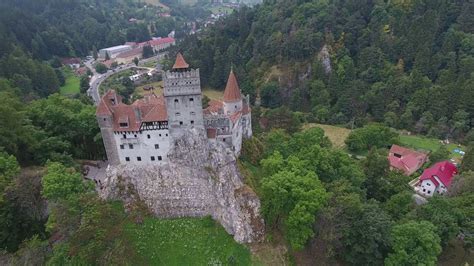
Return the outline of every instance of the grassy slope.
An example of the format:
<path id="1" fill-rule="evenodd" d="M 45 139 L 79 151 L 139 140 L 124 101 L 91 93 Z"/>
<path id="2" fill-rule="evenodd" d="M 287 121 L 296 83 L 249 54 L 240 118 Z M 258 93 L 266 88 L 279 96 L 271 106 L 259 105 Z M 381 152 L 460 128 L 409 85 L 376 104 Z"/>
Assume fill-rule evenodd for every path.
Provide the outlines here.
<path id="1" fill-rule="evenodd" d="M 208 218 L 198 219 L 192 218 L 170 219 L 162 219 L 146 218 L 143 225 L 129 224 L 125 228 L 136 246 L 139 254 L 149 259 L 149 265 L 208 265 L 212 264 L 229 265 L 251 265 L 251 260 L 250 251 L 244 246 L 237 243 L 233 240 L 232 236 L 228 235 L 222 227 Z"/>
<path id="2" fill-rule="evenodd" d="M 429 151 L 433 152 L 439 149 L 442 145 L 440 140 L 417 135 L 400 135 L 400 144 L 406 147 L 410 147 L 417 150 Z M 344 148 L 345 146 L 344 140 L 349 136 L 350 130 L 342 127 L 328 125 L 316 124 L 307 124 L 303 127 L 308 128 L 316 126 L 322 128 L 327 136 L 336 148 Z M 447 149 L 451 152 L 451 157 L 459 160 L 461 157 L 458 153 L 454 153 L 453 150 L 459 146 L 456 144 L 452 143 L 447 145 Z M 465 147 L 460 145 L 460 149 L 465 151 Z M 364 155 L 368 152 L 364 152 L 359 155 Z"/>
<path id="3" fill-rule="evenodd" d="M 306 124 L 303 128 L 319 127 L 323 129 L 325 133 L 325 134 L 336 148 L 344 148 L 345 146 L 345 142 L 344 144 L 345 139 L 349 136 L 350 130 L 345 128 L 336 126 L 319 124 L 315 124 L 311 123 L 312 124 Z"/>
<path id="4" fill-rule="evenodd" d="M 70 95 L 75 94 L 80 92 L 80 78 L 75 75 L 70 68 L 66 67 L 63 70 L 66 80 L 65 85 L 60 88 L 60 93 L 63 95 Z"/>

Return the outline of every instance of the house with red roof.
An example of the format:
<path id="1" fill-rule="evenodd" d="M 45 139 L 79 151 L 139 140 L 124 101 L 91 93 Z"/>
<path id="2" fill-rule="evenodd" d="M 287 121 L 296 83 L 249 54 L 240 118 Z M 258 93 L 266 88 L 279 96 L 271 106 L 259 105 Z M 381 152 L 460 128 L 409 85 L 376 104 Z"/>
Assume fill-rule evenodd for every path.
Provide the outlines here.
<path id="1" fill-rule="evenodd" d="M 458 171 L 455 165 L 448 161 L 443 161 L 437 163 L 430 167 L 424 170 L 423 174 L 419 178 L 418 184 L 415 188 L 416 191 L 422 195 L 428 197 L 435 195 L 444 195 L 448 190 L 450 186 L 454 176 L 458 173 Z"/>
<path id="2" fill-rule="evenodd" d="M 408 176 L 409 176 L 416 172 L 428 159 L 428 155 L 424 153 L 419 152 L 403 147 L 393 144 L 389 152 L 388 158 L 390 165 L 390 170 L 397 170 L 403 173 Z"/>
<path id="3" fill-rule="evenodd" d="M 158 38 L 154 38 L 151 40 L 144 42 L 138 44 L 139 47 L 150 46 L 152 47 L 154 52 L 157 53 L 167 48 L 176 44 L 176 42 L 174 38 L 170 37 L 166 37 L 160 38 L 162 37 Z"/>

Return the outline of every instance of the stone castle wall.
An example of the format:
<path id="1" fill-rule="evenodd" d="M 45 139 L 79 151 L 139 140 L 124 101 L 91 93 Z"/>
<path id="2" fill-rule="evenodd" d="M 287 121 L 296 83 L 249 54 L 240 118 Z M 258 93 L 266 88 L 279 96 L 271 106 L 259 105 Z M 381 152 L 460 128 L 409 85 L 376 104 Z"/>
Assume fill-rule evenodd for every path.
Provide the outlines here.
<path id="1" fill-rule="evenodd" d="M 234 236 L 235 240 L 241 243 L 248 243 L 262 240 L 264 232 L 263 220 L 260 215 L 260 202 L 256 194 L 242 182 L 242 177 L 238 170 L 235 157 L 231 151 L 227 149 L 220 143 L 213 143 L 208 141 L 203 132 L 196 130 L 187 130 L 181 138 L 174 140 L 169 155 L 169 162 L 161 166 L 154 165 L 146 166 L 123 165 L 119 166 L 110 166 L 107 171 L 107 178 L 104 183 L 105 187 L 101 192 L 102 197 L 110 199 L 121 198 L 120 187 L 124 185 L 132 184 L 138 195 L 158 217 L 168 218 L 179 217 L 199 217 L 210 215 L 222 224 L 228 233 Z"/>

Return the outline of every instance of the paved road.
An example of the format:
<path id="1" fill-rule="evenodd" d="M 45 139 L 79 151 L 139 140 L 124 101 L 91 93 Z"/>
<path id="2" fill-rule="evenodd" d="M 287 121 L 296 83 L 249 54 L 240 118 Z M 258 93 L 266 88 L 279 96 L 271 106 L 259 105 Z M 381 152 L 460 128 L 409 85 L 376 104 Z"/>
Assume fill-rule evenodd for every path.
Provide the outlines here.
<path id="1" fill-rule="evenodd" d="M 150 61 L 163 58 L 166 53 L 161 53 L 155 56 L 146 59 L 142 59 L 139 63 L 138 67 L 133 64 L 129 64 L 120 66 L 113 70 L 110 70 L 103 74 L 98 74 L 93 66 L 94 60 L 88 60 L 83 63 L 92 71 L 93 75 L 90 80 L 90 87 L 87 91 L 87 93 L 93 100 L 96 106 L 100 101 L 100 95 L 99 88 L 102 82 L 106 79 L 112 75 L 126 70 L 132 68 L 136 68 L 152 70 L 156 69 L 161 71 L 161 67 L 159 63 L 153 68 L 143 67 L 144 64 Z"/>

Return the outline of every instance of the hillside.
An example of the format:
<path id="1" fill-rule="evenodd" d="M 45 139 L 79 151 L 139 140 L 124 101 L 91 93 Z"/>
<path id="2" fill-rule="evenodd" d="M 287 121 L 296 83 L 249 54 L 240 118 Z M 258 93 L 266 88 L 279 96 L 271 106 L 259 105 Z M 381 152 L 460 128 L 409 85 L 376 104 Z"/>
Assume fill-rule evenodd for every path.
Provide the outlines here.
<path id="1" fill-rule="evenodd" d="M 243 8 L 199 36 L 190 36 L 180 45 L 188 58 L 203 71 L 203 84 L 218 89 L 224 87 L 226 74 L 233 64 L 238 73 L 243 90 L 254 98 L 258 98 L 264 107 L 275 107 L 286 105 L 294 111 L 302 111 L 308 114 L 311 121 L 334 124 L 354 123 L 358 127 L 372 121 L 382 122 L 390 126 L 442 138 L 464 139 L 473 136 L 472 128 L 474 119 L 474 81 L 471 74 L 474 70 L 474 4 L 469 1 L 426 1 L 391 1 L 387 2 L 371 1 L 267 1 L 255 9 Z M 269 73 L 276 67 L 282 74 L 268 80 Z"/>

